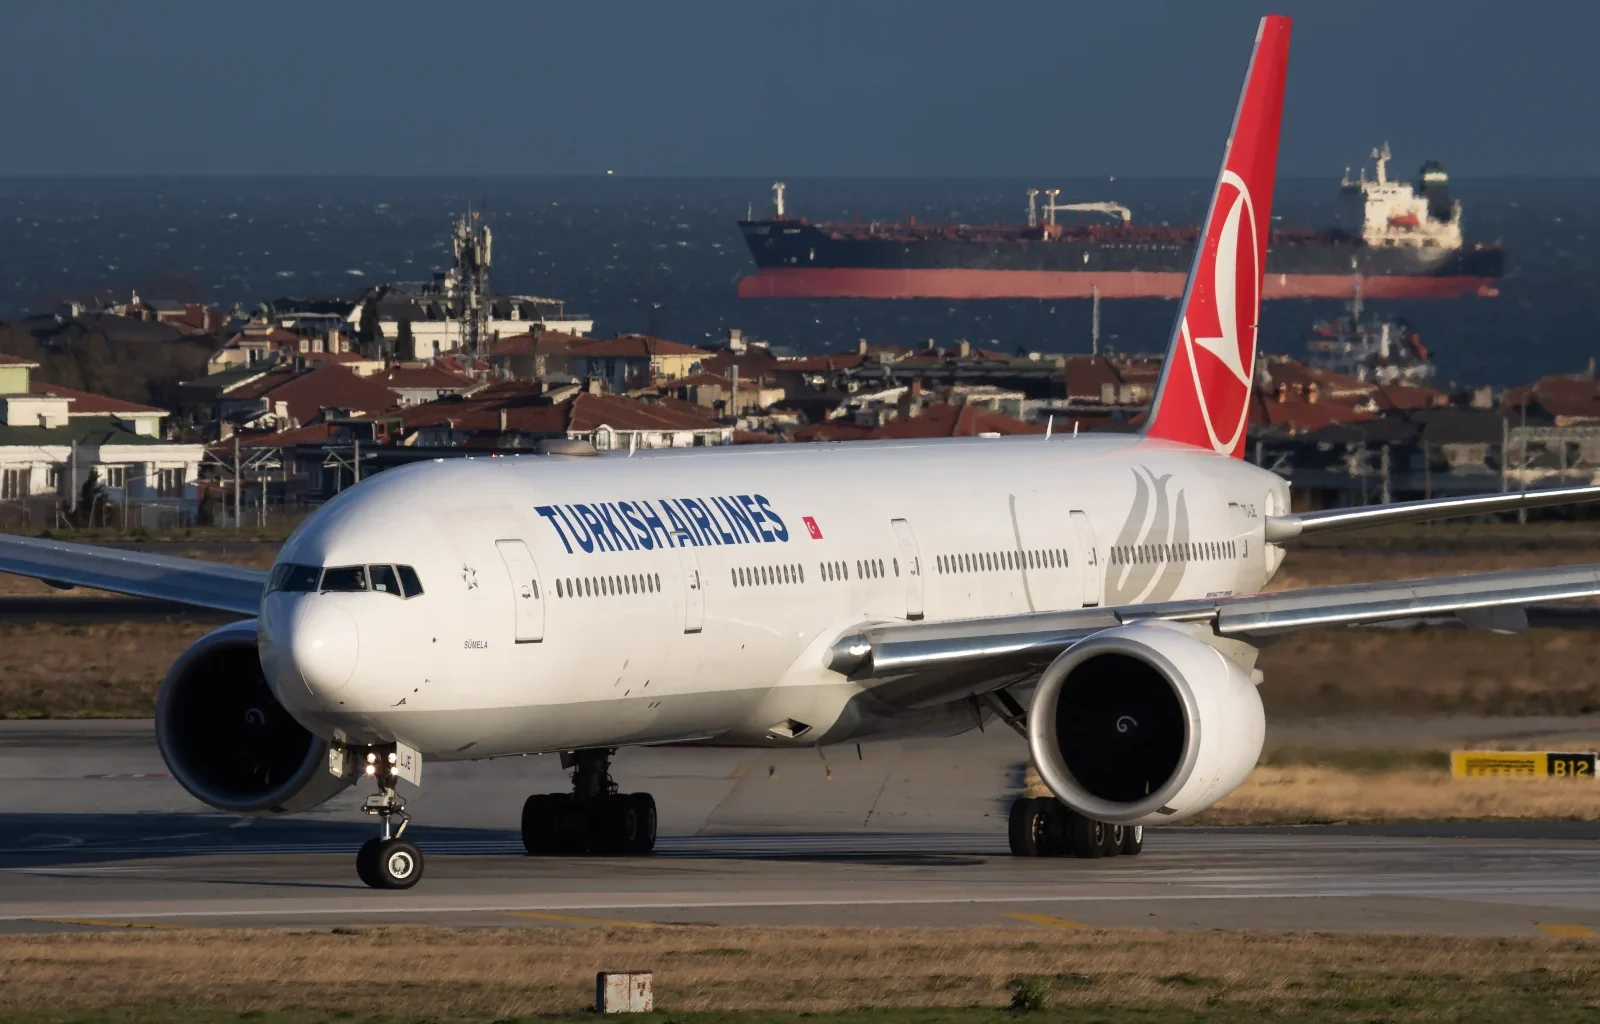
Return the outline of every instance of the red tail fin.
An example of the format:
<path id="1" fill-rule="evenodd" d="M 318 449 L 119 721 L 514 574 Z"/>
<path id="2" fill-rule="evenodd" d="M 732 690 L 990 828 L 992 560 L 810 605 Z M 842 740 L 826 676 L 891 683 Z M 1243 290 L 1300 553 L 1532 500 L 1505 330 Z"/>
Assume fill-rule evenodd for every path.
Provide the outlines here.
<path id="1" fill-rule="evenodd" d="M 1260 296 L 1269 230 L 1291 27 L 1290 18 L 1273 14 L 1263 18 L 1218 179 L 1146 429 L 1147 436 L 1163 438 L 1242 458 L 1251 397 L 1251 381 L 1256 355 Z"/>

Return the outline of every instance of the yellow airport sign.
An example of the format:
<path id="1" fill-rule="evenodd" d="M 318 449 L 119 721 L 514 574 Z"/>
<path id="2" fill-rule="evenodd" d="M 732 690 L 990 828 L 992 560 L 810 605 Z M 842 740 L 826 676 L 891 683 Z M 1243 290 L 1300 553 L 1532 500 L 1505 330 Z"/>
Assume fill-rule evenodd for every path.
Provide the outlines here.
<path id="1" fill-rule="evenodd" d="M 1500 776 L 1553 777 L 1592 779 L 1596 777 L 1598 755 L 1594 752 L 1454 751 L 1451 756 L 1452 775 L 1458 778 Z"/>

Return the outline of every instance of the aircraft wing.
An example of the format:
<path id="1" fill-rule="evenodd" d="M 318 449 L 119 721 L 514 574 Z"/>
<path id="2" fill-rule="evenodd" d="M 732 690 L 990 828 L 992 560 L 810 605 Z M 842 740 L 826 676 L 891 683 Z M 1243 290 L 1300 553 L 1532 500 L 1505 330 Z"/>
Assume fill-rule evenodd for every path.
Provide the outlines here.
<path id="1" fill-rule="evenodd" d="M 120 549 L 0 534 L 0 572 L 36 578 L 61 588 L 80 586 L 134 596 L 162 600 L 254 617 L 258 612 L 268 575 L 267 571 L 194 559 L 178 558 Z"/>
<path id="2" fill-rule="evenodd" d="M 988 692 L 1036 676 L 1059 654 L 1096 631 L 1143 619 L 1159 619 L 1208 625 L 1218 636 L 1255 643 L 1295 630 L 1323 627 L 1445 623 L 1512 633 L 1535 625 L 1592 627 L 1600 624 L 1600 609 L 1549 607 L 1555 603 L 1600 596 L 1600 563 L 1392 582 L 1330 586 L 1241 597 L 1013 615 L 945 622 L 868 624 L 840 639 L 830 650 L 829 668 L 855 680 L 892 707 L 908 709 L 927 707 Z"/>

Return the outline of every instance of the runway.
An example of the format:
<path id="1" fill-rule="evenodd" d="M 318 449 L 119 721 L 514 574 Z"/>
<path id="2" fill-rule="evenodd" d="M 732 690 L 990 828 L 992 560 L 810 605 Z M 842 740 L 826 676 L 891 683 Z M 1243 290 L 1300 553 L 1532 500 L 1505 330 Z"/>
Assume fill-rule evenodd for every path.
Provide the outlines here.
<path id="1" fill-rule="evenodd" d="M 326 927 L 374 923 L 479 926 L 647 927 L 663 924 L 976 925 L 1059 928 L 1113 926 L 1410 931 L 1498 934 L 1586 934 L 1600 930 L 1600 827 L 1584 824 L 1149 830 L 1144 855 L 1092 861 L 1015 859 L 1005 852 L 1004 809 L 1020 782 L 1021 742 L 995 733 L 924 742 L 777 755 L 751 751 L 632 750 L 618 757 L 615 774 L 624 788 L 653 791 L 663 814 L 658 853 L 648 858 L 527 858 L 514 830 L 524 795 L 559 788 L 564 778 L 554 757 L 429 766 L 410 806 L 418 821 L 410 833 L 427 855 L 426 875 L 413 891 L 373 892 L 355 880 L 352 854 L 376 827 L 355 810 L 362 793 L 355 790 L 306 816 L 266 820 L 208 814 L 165 775 L 148 723 L 0 723 L 0 929 L 30 931 L 118 927 Z"/>

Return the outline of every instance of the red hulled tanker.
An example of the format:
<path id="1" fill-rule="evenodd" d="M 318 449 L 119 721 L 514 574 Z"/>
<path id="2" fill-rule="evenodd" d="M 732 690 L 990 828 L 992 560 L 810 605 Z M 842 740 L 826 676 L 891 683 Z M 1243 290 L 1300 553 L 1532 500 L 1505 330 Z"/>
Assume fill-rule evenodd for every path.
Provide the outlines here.
<path id="1" fill-rule="evenodd" d="M 817 223 L 784 215 L 783 185 L 774 185 L 778 213 L 770 220 L 740 220 L 739 225 L 759 269 L 739 282 L 740 297 L 836 297 L 973 299 L 996 298 L 1065 299 L 1099 295 L 1105 298 L 1180 298 L 1199 228 L 1177 228 L 1135 225 L 1129 209 L 1114 203 L 1056 204 L 1057 190 L 1049 190 L 1041 208 L 1036 190 L 1028 193 L 1028 223 L 1020 226 L 925 224 L 915 222 Z M 1275 229 L 1269 243 L 1263 298 L 1439 298 L 1495 294 L 1506 256 L 1500 245 L 1464 242 L 1460 203 L 1450 198 L 1446 173 L 1437 163 L 1424 164 L 1419 184 L 1392 181 L 1387 176 L 1388 145 L 1375 150 L 1376 176 L 1342 180 L 1338 226 L 1324 230 Z M 1061 214 L 1110 215 L 1110 222 L 1066 222 Z"/>

